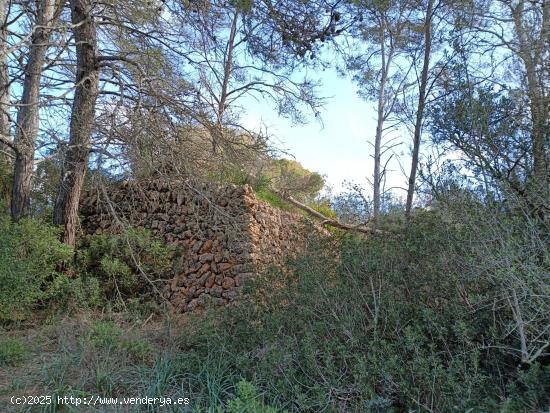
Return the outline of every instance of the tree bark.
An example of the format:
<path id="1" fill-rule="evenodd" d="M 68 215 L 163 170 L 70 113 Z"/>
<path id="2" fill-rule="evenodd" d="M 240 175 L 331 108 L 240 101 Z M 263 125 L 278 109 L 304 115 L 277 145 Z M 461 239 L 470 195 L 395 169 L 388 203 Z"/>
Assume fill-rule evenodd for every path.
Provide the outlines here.
<path id="1" fill-rule="evenodd" d="M 224 117 L 227 107 L 227 101 L 229 84 L 232 74 L 233 68 L 235 41 L 237 33 L 237 25 L 239 16 L 239 12 L 235 11 L 232 21 L 228 41 L 226 47 L 226 51 L 224 55 L 223 73 L 223 77 L 221 81 L 221 85 L 220 96 L 217 98 L 218 102 L 216 117 L 217 117 L 216 124 L 212 125 L 210 134 L 212 139 L 212 150 L 214 154 L 216 154 L 219 146 L 223 143 Z"/>
<path id="2" fill-rule="evenodd" d="M 434 0 L 429 0 L 427 5 L 426 16 L 424 26 L 424 51 L 423 64 L 419 88 L 419 92 L 414 131 L 413 149 L 412 154 L 411 169 L 409 177 L 406 206 L 406 218 L 410 218 L 415 189 L 416 178 L 419 159 L 419 154 L 421 142 L 421 137 L 426 98 L 426 91 L 427 87 L 430 61 L 432 44 L 432 19 Z"/>
<path id="3" fill-rule="evenodd" d="M 374 146 L 374 161 L 373 184 L 373 214 L 374 222 L 376 222 L 380 213 L 381 197 L 381 193 L 380 189 L 381 185 L 380 167 L 381 165 L 381 146 L 384 118 L 384 107 L 386 75 L 385 71 L 384 71 L 379 91 L 377 114 L 377 123 Z"/>
<path id="4" fill-rule="evenodd" d="M 386 28 L 382 26 L 381 39 L 382 71 L 379 87 L 377 111 L 377 125 L 375 134 L 374 151 L 373 195 L 373 221 L 376 226 L 381 207 L 381 184 L 382 180 L 381 171 L 381 164 L 383 127 L 386 115 L 385 113 L 386 95 L 386 85 L 388 80 L 389 72 L 393 57 L 394 50 L 392 45 L 386 56 L 385 40 Z"/>
<path id="5" fill-rule="evenodd" d="M 549 5 L 543 2 L 541 31 L 538 38 L 533 38 L 528 35 L 528 29 L 526 28 L 525 1 L 520 1 L 516 6 L 511 8 L 514 25 L 518 41 L 519 49 L 517 53 L 524 66 L 527 92 L 530 103 L 530 111 L 532 124 L 531 139 L 531 147 L 533 162 L 532 175 L 527 187 L 527 196 L 531 198 L 529 202 L 535 205 L 535 213 L 544 220 L 548 219 L 550 208 L 550 190 L 548 156 L 547 150 L 549 105 L 550 105 L 547 89 L 539 72 L 545 68 L 545 48 L 550 30 L 550 18 Z"/>
<path id="6" fill-rule="evenodd" d="M 7 25 L 9 5 L 9 0 L 0 0 L 0 80 L 0 132 L 5 138 L 9 138 L 10 134 L 9 112 L 10 108 L 9 79 L 8 64 Z"/>
<path id="7" fill-rule="evenodd" d="M 7 15 L 9 10 L 9 0 L 0 0 L 0 175 L 6 177 L 13 168 L 12 151 L 12 144 L 9 115 L 10 105 L 9 74 L 8 69 L 7 19 Z M 11 190 L 11 183 L 9 178 L 0 178 L 0 199 L 5 200 L 9 202 Z"/>
<path id="8" fill-rule="evenodd" d="M 79 200 L 89 158 L 91 134 L 95 118 L 95 106 L 98 94 L 99 80 L 99 65 L 97 53 L 97 40 L 96 25 L 91 12 L 93 0 L 70 0 L 71 18 L 74 27 L 74 34 L 76 45 L 77 64 L 76 87 L 71 114 L 69 147 L 66 153 L 54 209 L 53 223 L 64 226 L 62 241 L 69 245 L 74 246 L 75 242 Z"/>
<path id="9" fill-rule="evenodd" d="M 16 130 L 14 143 L 17 149 L 16 153 L 13 188 L 12 187 L 11 210 L 12 220 L 17 221 L 29 213 L 31 191 L 34 162 L 34 155 L 39 128 L 39 111 L 40 81 L 51 32 L 51 27 L 56 17 L 56 0 L 42 0 L 39 4 L 37 12 L 37 19 L 29 50 L 29 56 L 25 71 L 25 77 L 23 87 L 23 92 L 17 116 Z"/>

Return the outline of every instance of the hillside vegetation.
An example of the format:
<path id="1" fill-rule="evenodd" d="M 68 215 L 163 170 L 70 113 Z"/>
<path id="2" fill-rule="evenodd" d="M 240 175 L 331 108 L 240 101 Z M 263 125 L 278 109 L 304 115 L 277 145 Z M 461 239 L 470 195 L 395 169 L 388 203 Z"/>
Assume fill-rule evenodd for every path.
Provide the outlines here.
<path id="1" fill-rule="evenodd" d="M 220 413 L 331 412 L 412 413 L 550 413 L 550 0 L 0 0 L 0 412 L 205 412 Z M 218 203 L 206 188 L 226 188 Z M 288 146 L 308 157 L 295 160 Z M 135 197 L 125 195 L 123 188 L 135 188 Z"/>
<path id="2" fill-rule="evenodd" d="M 204 313 L 177 315 L 165 311 L 151 299 L 141 299 L 124 277 L 131 272 L 124 249 L 116 248 L 117 239 L 95 239 L 81 254 L 96 257 L 92 275 L 82 271 L 76 278 L 56 273 L 54 264 L 42 261 L 47 257 L 63 258 L 64 246 L 51 238 L 44 247 L 25 256 L 16 234 L 38 224 L 30 220 L 3 232 L 2 262 L 12 270 L 2 269 L 3 287 L 0 302 L 5 327 L 0 350 L 4 402 L 10 395 L 36 392 L 49 395 L 122 397 L 129 394 L 191 398 L 186 411 L 274 411 L 383 411 L 487 411 L 524 412 L 545 411 L 550 403 L 550 370 L 543 339 L 548 320 L 548 239 L 533 223 L 485 206 L 465 191 L 449 193 L 430 211 L 416 211 L 407 227 L 399 216 L 388 215 L 381 226 L 395 235 L 363 237 L 348 234 L 310 239 L 307 254 L 290 263 L 293 273 L 267 272 L 248 285 L 247 295 L 234 306 L 208 308 Z M 23 279 L 35 264 L 52 270 L 42 281 Z M 141 250 L 159 257 L 156 265 L 162 265 L 161 244 L 145 244 L 140 233 Z M 35 286 L 36 291 L 12 289 L 16 283 Z M 13 324 L 25 311 L 36 315 Z M 109 280 L 115 280 L 122 295 L 118 295 Z M 44 411 L 63 411 L 61 407 L 50 406 Z M 7 284 L 5 276 L 19 277 Z M 20 305 L 11 307 L 15 298 Z"/>

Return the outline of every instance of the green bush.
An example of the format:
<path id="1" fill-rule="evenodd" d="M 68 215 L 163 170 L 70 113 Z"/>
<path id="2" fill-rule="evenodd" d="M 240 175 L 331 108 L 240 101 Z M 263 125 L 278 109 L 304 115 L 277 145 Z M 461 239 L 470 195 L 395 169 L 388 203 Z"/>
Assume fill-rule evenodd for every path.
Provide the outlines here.
<path id="1" fill-rule="evenodd" d="M 107 321 L 100 321 L 95 323 L 91 326 L 88 339 L 90 343 L 99 348 L 106 348 L 115 347 L 119 345 L 121 338 L 121 330 L 113 322 Z"/>
<path id="2" fill-rule="evenodd" d="M 121 341 L 120 347 L 128 356 L 132 360 L 137 362 L 141 362 L 149 360 L 154 353 L 153 348 L 150 343 L 142 339 L 138 338 L 126 338 Z"/>
<path id="3" fill-rule="evenodd" d="M 73 254 L 73 250 L 58 240 L 58 229 L 36 220 L 30 219 L 24 219 L 17 223 L 12 223 L 8 216 L 0 214 L 0 320 L 18 320 L 26 318 L 38 304 L 43 303 L 49 298 L 48 288 L 61 274 L 56 271 L 57 265 L 61 262 L 70 260 Z"/>
<path id="4" fill-rule="evenodd" d="M 97 278 L 88 276 L 83 277 L 79 275 L 71 277 L 64 274 L 60 274 L 49 284 L 46 291 L 46 295 L 49 299 L 49 305 L 50 309 L 58 313 L 72 313 L 78 311 L 96 309 L 105 303 L 105 297 L 102 290 L 100 282 Z"/>
<path id="5" fill-rule="evenodd" d="M 85 237 L 82 241 L 77 258 L 79 272 L 98 279 L 105 295 L 110 299 L 117 299 L 119 303 L 134 298 L 147 291 L 149 285 L 143 276 L 156 280 L 160 278 L 169 279 L 173 273 L 174 258 L 177 252 L 175 248 L 154 237 L 149 230 L 138 228 L 132 228 L 122 234 L 112 235 L 96 235 Z"/>
<path id="6" fill-rule="evenodd" d="M 4 153 L 0 153 L 0 208 L 5 208 L 4 204 L 9 203 L 13 181 L 13 169 L 12 161 Z"/>
<path id="7" fill-rule="evenodd" d="M 227 407 L 227 413 L 277 413 L 281 411 L 278 409 L 265 405 L 258 394 L 257 390 L 253 384 L 245 380 L 242 380 L 237 383 L 237 396 L 228 402 Z"/>
<path id="8" fill-rule="evenodd" d="M 398 231 L 395 236 L 343 237 L 339 240 L 311 240 L 309 252 L 293 263 L 294 274 L 271 273 L 250 283 L 249 297 L 223 311 L 211 310 L 191 324 L 178 342 L 188 361 L 181 364 L 186 373 L 199 374 L 195 365 L 202 361 L 224 357 L 224 371 L 212 370 L 211 375 L 243 376 L 261 393 L 267 404 L 292 411 L 396 412 L 401 411 L 543 411 L 550 406 L 550 369 L 542 362 L 523 363 L 520 342 L 514 334 L 514 315 L 505 298 L 515 282 L 528 293 L 529 282 L 538 287 L 531 299 L 538 304 L 530 306 L 526 296 L 519 297 L 522 311 L 531 311 L 539 317 L 531 320 L 525 334 L 545 334 L 544 325 L 548 325 L 548 312 L 542 312 L 547 304 L 538 301 L 537 293 L 547 297 L 546 287 L 541 283 L 548 264 L 534 239 L 524 245 L 539 253 L 537 262 L 521 252 L 526 232 L 532 235 L 534 228 L 518 225 L 496 243 L 492 229 L 499 223 L 510 226 L 510 219 L 489 209 L 468 221 L 456 214 L 469 210 L 480 211 L 481 205 L 455 201 L 455 207 L 416 213 L 407 227 L 403 221 L 390 217 L 380 224 Z M 519 268 L 507 271 L 502 253 L 528 264 L 528 272 L 522 274 Z"/>
<path id="9" fill-rule="evenodd" d="M 9 339 L 0 339 L 0 366 L 11 365 L 16 365 L 20 363 L 24 360 L 28 350 L 24 343 L 20 340 L 11 338 Z"/>

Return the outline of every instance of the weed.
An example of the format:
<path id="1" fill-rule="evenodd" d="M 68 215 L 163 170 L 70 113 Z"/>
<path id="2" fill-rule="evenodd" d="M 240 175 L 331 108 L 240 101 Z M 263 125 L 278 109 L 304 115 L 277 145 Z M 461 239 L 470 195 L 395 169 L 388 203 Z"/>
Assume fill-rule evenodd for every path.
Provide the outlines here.
<path id="1" fill-rule="evenodd" d="M 28 349 L 26 345 L 20 339 L 12 338 L 9 338 L 0 340 L 0 366 L 13 366 L 22 363 L 26 358 L 28 353 Z"/>

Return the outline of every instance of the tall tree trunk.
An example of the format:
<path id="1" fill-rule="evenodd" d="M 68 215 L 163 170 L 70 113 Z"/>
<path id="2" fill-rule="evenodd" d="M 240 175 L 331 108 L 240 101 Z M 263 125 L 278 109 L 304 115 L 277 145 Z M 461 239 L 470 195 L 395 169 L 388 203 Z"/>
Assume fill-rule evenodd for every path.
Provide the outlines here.
<path id="1" fill-rule="evenodd" d="M 548 219 L 550 200 L 549 163 L 546 145 L 548 134 L 549 101 L 547 87 L 541 78 L 540 73 L 547 63 L 544 59 L 545 54 L 545 46 L 547 42 L 550 23 L 549 5 L 543 2 L 542 7 L 543 20 L 539 37 L 534 39 L 528 35 L 529 31 L 525 26 L 527 19 L 524 15 L 525 11 L 525 1 L 520 1 L 516 6 L 511 8 L 514 25 L 519 45 L 518 55 L 524 66 L 525 71 L 527 92 L 530 103 L 530 110 L 532 126 L 531 137 L 531 147 L 533 162 L 533 171 L 528 187 L 527 195 L 530 199 L 530 203 L 534 204 L 537 210 L 534 212 L 544 220 Z"/>
<path id="2" fill-rule="evenodd" d="M 384 115 L 384 104 L 385 86 L 386 80 L 384 79 L 380 86 L 379 92 L 377 112 L 377 123 L 374 146 L 374 162 L 373 185 L 373 220 L 376 224 L 380 212 L 381 204 L 381 179 L 382 181 L 381 172 L 381 144 L 383 131 Z"/>
<path id="3" fill-rule="evenodd" d="M 9 79 L 8 64 L 7 25 L 9 5 L 9 0 L 0 0 L 0 132 L 5 138 L 9 138 L 10 134 L 9 112 L 10 108 Z"/>
<path id="4" fill-rule="evenodd" d="M 385 40 L 385 28 L 382 28 L 381 39 L 382 71 L 378 92 L 377 117 L 377 125 L 375 134 L 374 151 L 373 195 L 373 222 L 376 224 L 381 208 L 381 190 L 382 176 L 381 167 L 382 145 L 383 126 L 385 121 L 386 97 L 386 87 L 388 80 L 390 67 L 392 63 L 394 50 L 391 46 L 386 56 Z"/>
<path id="5" fill-rule="evenodd" d="M 434 0 L 428 1 L 424 26 L 424 52 L 423 65 L 421 74 L 414 132 L 413 148 L 411 165 L 411 169 L 409 177 L 406 206 L 406 216 L 409 220 L 414 196 L 417 171 L 418 167 L 422 128 L 426 99 L 426 93 L 428 78 L 432 44 L 432 19 Z"/>
<path id="6" fill-rule="evenodd" d="M 9 6 L 9 0 L 0 0 L 0 133 L 1 137 L 0 142 L 0 175 L 7 176 L 12 169 L 11 149 L 6 142 L 12 143 L 10 129 L 10 121 L 9 117 L 10 103 L 8 61 L 7 29 L 7 25 Z M 9 179 L 0 178 L 0 200 L 9 200 L 11 189 Z"/>
<path id="7" fill-rule="evenodd" d="M 34 155 L 39 128 L 39 111 L 40 81 L 46 53 L 49 45 L 51 30 L 56 14 L 55 0 L 42 0 L 38 5 L 36 26 L 32 35 L 28 61 L 25 70 L 25 77 L 23 87 L 23 92 L 17 116 L 16 130 L 14 143 L 17 148 L 15 164 L 15 170 L 11 202 L 11 214 L 14 221 L 18 220 L 29 212 L 34 160 Z"/>
<path id="8" fill-rule="evenodd" d="M 91 133 L 95 117 L 95 106 L 98 94 L 99 80 L 99 64 L 97 54 L 97 39 L 96 26 L 91 11 L 93 4 L 93 0 L 70 0 L 71 16 L 72 23 L 75 25 L 74 32 L 77 60 L 76 87 L 71 116 L 69 147 L 66 153 L 54 209 L 53 219 L 55 224 L 64 226 L 62 242 L 74 246 L 78 213 L 79 200 L 89 157 Z"/>
<path id="9" fill-rule="evenodd" d="M 229 84 L 233 71 L 233 66 L 235 42 L 237 33 L 237 26 L 239 15 L 239 11 L 235 11 L 231 24 L 229 36 L 224 55 L 223 76 L 221 87 L 220 95 L 218 99 L 217 120 L 216 124 L 213 129 L 212 140 L 213 152 L 216 153 L 217 149 L 222 143 L 223 140 L 224 118 L 227 106 L 227 101 Z"/>

